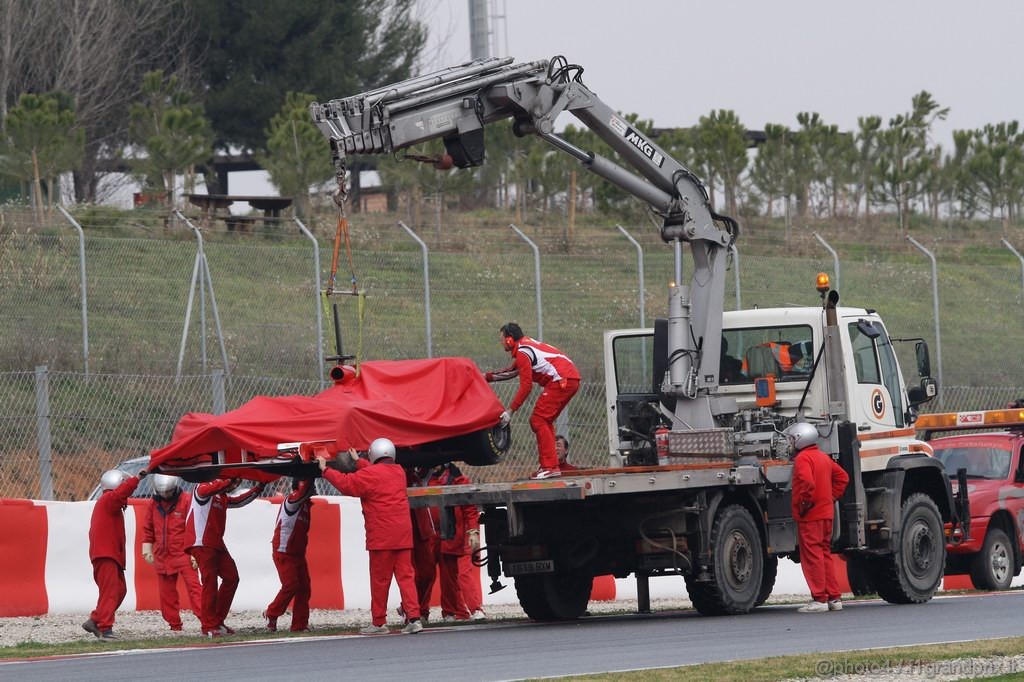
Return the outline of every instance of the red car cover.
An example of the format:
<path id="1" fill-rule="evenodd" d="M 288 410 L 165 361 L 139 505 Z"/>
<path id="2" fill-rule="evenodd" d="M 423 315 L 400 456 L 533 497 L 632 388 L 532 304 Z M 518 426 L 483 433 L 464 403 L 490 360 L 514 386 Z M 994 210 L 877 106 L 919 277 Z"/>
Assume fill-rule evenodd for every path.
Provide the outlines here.
<path id="1" fill-rule="evenodd" d="M 328 389 L 313 396 L 258 397 L 225 414 L 187 413 L 177 424 L 170 444 L 151 453 L 150 465 L 189 466 L 213 453 L 223 451 L 227 463 L 242 462 L 242 453 L 252 453 L 258 460 L 278 457 L 278 443 L 335 440 L 340 452 L 352 447 L 364 451 L 377 437 L 388 437 L 398 448 L 414 446 L 490 428 L 499 422 L 503 407 L 472 360 L 464 358 L 444 358 L 425 360 L 363 362 L 357 377 L 352 367 L 345 367 L 344 376 Z M 225 468 L 221 474 L 265 481 L 277 478 L 273 473 Z"/>

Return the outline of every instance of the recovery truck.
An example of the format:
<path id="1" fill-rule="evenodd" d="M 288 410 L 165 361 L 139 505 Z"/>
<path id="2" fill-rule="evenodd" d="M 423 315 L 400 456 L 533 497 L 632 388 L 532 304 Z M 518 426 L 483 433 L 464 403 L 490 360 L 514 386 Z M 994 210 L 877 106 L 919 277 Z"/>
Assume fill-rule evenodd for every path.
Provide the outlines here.
<path id="1" fill-rule="evenodd" d="M 959 473 L 953 484 L 957 494 L 967 498 L 970 511 L 965 517 L 964 527 L 969 525 L 970 537 L 965 537 L 959 528 L 947 527 L 946 575 L 969 575 L 974 586 L 980 589 L 1004 590 L 1009 588 L 1014 577 L 1021 572 L 1024 549 L 1024 408 L 1024 400 L 1019 400 L 1005 409 L 922 415 L 916 426 L 933 448 L 935 457 L 942 461 L 948 471 Z M 949 433 L 944 436 L 932 439 L 935 433 Z"/>
<path id="2" fill-rule="evenodd" d="M 560 58 L 516 64 L 509 57 L 478 60 L 349 97 L 310 105 L 312 118 L 329 141 L 338 183 L 337 201 L 343 213 L 347 158 L 352 155 L 392 153 L 441 138 L 447 154 L 411 157 L 442 168 L 475 166 L 484 163 L 484 126 L 510 118 L 515 135 L 533 135 L 579 161 L 583 167 L 647 203 L 661 219 L 660 237 L 674 250 L 674 281 L 670 284 L 667 317 L 649 328 L 604 333 L 608 418 L 609 467 L 546 480 L 409 489 L 412 506 L 480 505 L 487 539 L 486 566 L 495 591 L 503 574 L 513 578 L 521 605 L 532 619 L 573 619 L 585 613 L 595 575 L 636 576 L 640 611 L 649 610 L 649 577 L 682 575 L 692 602 L 701 614 L 740 614 L 764 603 L 773 588 L 779 557 L 798 557 L 796 526 L 790 511 L 792 460 L 780 431 L 798 420 L 817 425 L 820 445 L 846 469 L 852 481 L 837 508 L 834 545 L 886 601 L 917 604 L 929 600 L 940 583 L 946 554 L 942 526 L 957 514 L 945 468 L 915 436 L 916 407 L 936 394 L 924 341 L 915 344 L 921 382 L 908 390 L 883 322 L 873 310 L 838 306 L 839 296 L 820 275 L 821 306 L 723 312 L 724 284 L 728 255 L 741 230 L 734 219 L 714 213 L 702 181 L 583 85 L 581 68 Z M 569 110 L 639 174 L 555 135 L 555 118 Z M 691 269 L 688 285 L 684 281 L 684 244 L 689 246 Z"/>

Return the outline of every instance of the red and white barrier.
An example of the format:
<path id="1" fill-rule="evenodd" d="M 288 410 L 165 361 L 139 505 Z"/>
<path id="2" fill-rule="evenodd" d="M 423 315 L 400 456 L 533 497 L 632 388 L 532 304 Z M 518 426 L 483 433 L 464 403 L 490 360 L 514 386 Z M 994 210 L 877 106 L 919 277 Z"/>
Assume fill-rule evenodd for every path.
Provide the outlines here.
<path id="1" fill-rule="evenodd" d="M 38 615 L 49 613 L 87 613 L 95 606 L 97 595 L 88 554 L 88 532 L 94 502 L 46 502 L 0 499 L 0 617 Z M 363 519 L 359 500 L 346 497 L 314 497 L 308 554 L 312 585 L 311 607 L 326 609 L 369 609 L 369 580 Z M 281 587 L 272 559 L 271 543 L 278 507 L 273 500 L 260 499 L 241 509 L 229 510 L 225 541 L 239 568 L 240 584 L 233 607 L 240 610 L 263 610 Z M 154 570 L 141 557 L 142 516 L 147 501 L 134 499 L 125 513 L 126 538 L 129 548 L 126 571 L 128 593 L 121 610 L 157 610 L 158 594 Z M 591 599 L 602 601 L 636 598 L 635 579 L 596 578 Z M 784 558 L 780 563 L 775 594 L 809 594 L 799 566 Z M 650 581 L 651 598 L 682 598 L 686 593 L 682 578 L 664 577 Z M 516 591 L 508 589 L 489 596 L 487 574 L 480 571 L 485 603 L 517 603 Z M 963 589 L 971 587 L 967 576 L 954 576 L 946 579 L 945 589 Z M 837 558 L 836 567 L 842 589 L 848 591 L 844 562 Z M 397 607 L 399 600 L 397 588 L 393 586 L 390 606 Z M 1024 582 L 1024 577 L 1016 578 L 1014 585 Z M 182 591 L 182 604 L 189 603 Z"/>

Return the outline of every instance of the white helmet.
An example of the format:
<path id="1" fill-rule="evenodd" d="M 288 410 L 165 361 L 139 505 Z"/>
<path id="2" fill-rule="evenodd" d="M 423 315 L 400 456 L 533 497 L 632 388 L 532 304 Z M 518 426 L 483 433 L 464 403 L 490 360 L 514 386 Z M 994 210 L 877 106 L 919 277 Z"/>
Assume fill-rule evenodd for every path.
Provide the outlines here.
<path id="1" fill-rule="evenodd" d="M 811 424 L 804 422 L 798 422 L 785 429 L 783 433 L 796 452 L 813 445 L 817 442 L 819 435 L 817 429 Z"/>
<path id="2" fill-rule="evenodd" d="M 153 479 L 153 487 L 155 492 L 161 495 L 172 492 L 180 487 L 180 479 L 176 476 L 161 474 L 154 474 Z"/>
<path id="3" fill-rule="evenodd" d="M 118 469 L 113 469 L 105 472 L 101 475 L 100 483 L 103 490 L 113 490 L 117 488 L 130 477 L 128 474 Z"/>
<path id="4" fill-rule="evenodd" d="M 371 464 L 383 458 L 389 458 L 394 459 L 396 455 L 396 450 L 394 444 L 388 438 L 378 438 L 371 443 L 368 452 L 368 457 Z"/>

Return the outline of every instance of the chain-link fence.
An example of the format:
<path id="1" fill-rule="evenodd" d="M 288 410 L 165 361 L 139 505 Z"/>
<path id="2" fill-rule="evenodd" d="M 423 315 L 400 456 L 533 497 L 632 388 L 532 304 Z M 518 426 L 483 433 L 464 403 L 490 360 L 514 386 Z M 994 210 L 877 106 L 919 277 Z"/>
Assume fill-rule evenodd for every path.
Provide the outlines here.
<path id="1" fill-rule="evenodd" d="M 233 409 L 253 395 L 312 394 L 322 387 L 315 316 L 323 314 L 324 351 L 335 352 L 330 312 L 317 295 L 314 274 L 330 263 L 333 225 L 310 223 L 322 246 L 318 264 L 312 244 L 291 221 L 267 221 L 251 234 L 203 226 L 209 279 L 198 277 L 196 236 L 173 216 L 141 211 L 116 213 L 87 208 L 74 217 L 83 226 L 87 296 L 82 296 L 78 233 L 57 214 L 44 228 L 20 229 L 16 217 L 0 211 L 0 405 L 0 496 L 41 496 L 39 432 L 48 425 L 55 498 L 81 499 L 105 467 L 167 443 L 176 420 L 187 411 L 212 411 L 212 373 L 226 369 L 226 409 Z M 395 220 L 360 219 L 364 229 L 352 236 L 356 286 L 367 294 L 362 305 L 356 297 L 336 296 L 344 351 L 369 360 L 425 357 L 428 329 L 433 357 L 464 355 L 486 369 L 505 367 L 510 361 L 497 342 L 497 330 L 505 321 L 517 320 L 528 334 L 539 335 L 533 250 L 506 225 L 475 226 L 472 230 L 418 231 L 429 245 L 430 324 L 428 328 L 422 251 Z M 543 338 L 573 357 L 583 376 L 583 386 L 569 408 L 567 434 L 575 463 L 594 467 L 608 461 L 601 331 L 640 326 L 637 251 L 613 226 L 601 238 L 567 249 L 563 228 L 523 227 L 524 233 L 540 247 Z M 1024 330 L 1020 272 L 1004 258 L 991 264 L 965 259 L 938 264 L 944 384 L 930 410 L 995 408 L 1021 396 L 1024 350 L 1016 341 Z M 936 353 L 930 264 L 910 249 L 891 260 L 842 260 L 842 304 L 880 309 L 893 338 L 925 338 Z M 806 257 L 781 257 L 742 250 L 726 275 L 725 308 L 735 308 L 737 268 L 742 308 L 817 304 L 814 273 L 834 270 L 831 256 L 819 248 Z M 646 229 L 630 229 L 643 248 L 646 324 L 665 312 L 668 282 L 675 276 L 671 251 Z M 478 480 L 497 480 L 531 471 L 537 455 L 526 418 L 513 422 L 514 448 L 503 465 L 470 472 Z M 45 366 L 49 406 L 40 414 L 38 366 Z M 338 290 L 349 289 L 348 255 L 342 251 Z M 902 344 L 900 358 L 907 375 L 913 374 L 912 344 Z M 498 384 L 498 395 L 507 405 L 515 386 Z"/>

